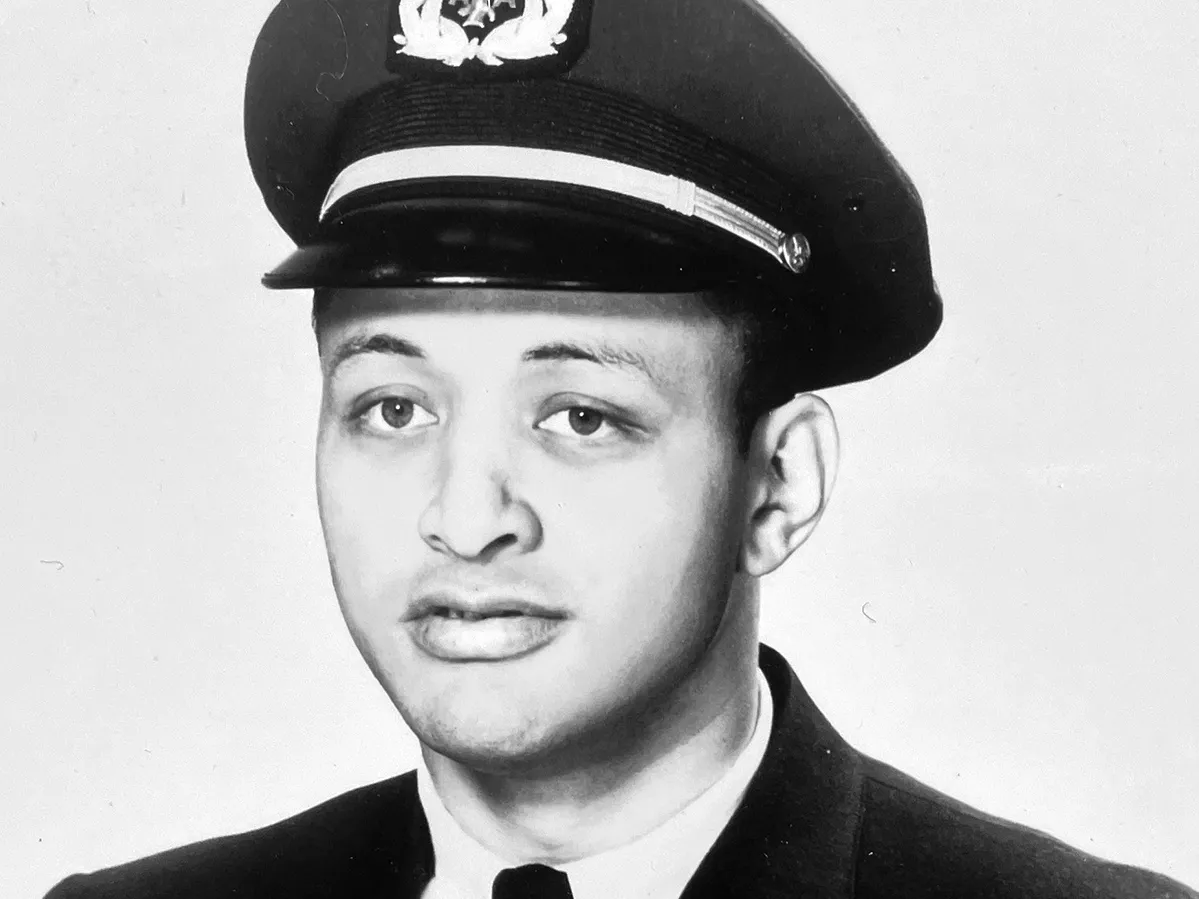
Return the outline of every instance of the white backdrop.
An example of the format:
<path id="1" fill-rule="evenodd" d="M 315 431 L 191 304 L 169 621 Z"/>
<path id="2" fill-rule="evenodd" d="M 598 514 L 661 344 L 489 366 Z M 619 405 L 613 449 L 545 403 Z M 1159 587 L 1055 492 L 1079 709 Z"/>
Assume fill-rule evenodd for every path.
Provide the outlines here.
<path id="1" fill-rule="evenodd" d="M 1071 0 L 988 3 L 773 0 L 772 5 L 852 93 L 922 189 L 948 319 L 928 352 L 881 380 L 826 392 L 842 423 L 846 458 L 833 507 L 815 538 L 766 588 L 767 639 L 787 654 L 833 721 L 853 743 L 976 805 L 1049 831 L 1092 852 L 1156 868 L 1199 885 L 1199 568 L 1194 511 L 1199 504 L 1197 370 L 1199 4 L 1162 0 L 1147 9 Z M 3 747 L 0 751 L 0 896 L 37 896 L 66 872 L 106 865 L 189 840 L 264 824 L 351 787 L 408 768 L 415 749 L 346 637 L 329 586 L 310 481 L 318 378 L 304 295 L 266 293 L 256 278 L 289 248 L 260 203 L 244 161 L 240 130 L 242 80 L 250 47 L 272 0 L 211 0 L 201 5 L 142 0 L 4 0 L 0 12 L 0 279 L 3 409 L 0 560 Z"/>

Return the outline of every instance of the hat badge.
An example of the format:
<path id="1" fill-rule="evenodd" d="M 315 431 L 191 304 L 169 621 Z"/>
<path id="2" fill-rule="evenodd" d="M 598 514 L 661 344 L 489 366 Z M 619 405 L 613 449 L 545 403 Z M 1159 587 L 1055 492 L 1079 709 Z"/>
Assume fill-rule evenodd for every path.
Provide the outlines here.
<path id="1" fill-rule="evenodd" d="M 398 0 L 398 30 L 393 36 L 397 55 L 436 61 L 455 69 L 474 59 L 488 66 L 502 66 L 510 60 L 533 60 L 558 54 L 558 46 L 567 40 L 566 28 L 575 6 L 575 0 Z"/>

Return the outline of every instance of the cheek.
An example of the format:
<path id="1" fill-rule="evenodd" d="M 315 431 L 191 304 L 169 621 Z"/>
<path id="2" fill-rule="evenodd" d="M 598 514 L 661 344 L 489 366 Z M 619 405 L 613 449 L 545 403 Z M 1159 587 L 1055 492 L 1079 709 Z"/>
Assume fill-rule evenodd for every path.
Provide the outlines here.
<path id="1" fill-rule="evenodd" d="M 332 438 L 322 440 L 318 448 L 316 475 L 319 510 L 333 576 L 344 608 L 361 608 L 383 600 L 393 589 L 401 586 L 421 560 L 418 520 L 426 499 L 424 491 L 429 479 L 424 461 L 418 457 L 400 463 L 350 449 Z"/>
<path id="2" fill-rule="evenodd" d="M 600 594 L 590 608 L 602 613 L 619 608 L 623 622 L 695 617 L 703 604 L 723 603 L 722 573 L 735 553 L 736 532 L 731 460 L 716 447 L 697 441 L 681 441 L 633 461 L 579 472 L 558 473 L 556 485 L 546 478 L 538 506 L 545 519 L 545 550 L 556 558 L 571 559 L 572 580 L 585 593 Z"/>

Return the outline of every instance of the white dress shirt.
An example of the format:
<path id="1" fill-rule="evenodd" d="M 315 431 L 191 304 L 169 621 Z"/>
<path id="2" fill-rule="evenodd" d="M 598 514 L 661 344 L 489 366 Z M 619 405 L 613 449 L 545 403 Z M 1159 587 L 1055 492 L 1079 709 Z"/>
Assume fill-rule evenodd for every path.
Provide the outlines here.
<path id="1" fill-rule="evenodd" d="M 737 808 L 766 751 L 773 719 L 773 704 L 769 688 L 760 670 L 758 674 L 758 715 L 750 740 L 735 761 L 718 781 L 659 826 L 631 842 L 596 855 L 556 866 L 568 875 L 574 899 L 678 899 L 701 862 Z M 491 899 L 492 882 L 500 870 L 526 863 L 521 860 L 503 859 L 493 854 L 461 829 L 442 802 L 423 763 L 418 770 L 418 792 L 429 826 L 435 861 L 435 874 L 421 899 Z"/>

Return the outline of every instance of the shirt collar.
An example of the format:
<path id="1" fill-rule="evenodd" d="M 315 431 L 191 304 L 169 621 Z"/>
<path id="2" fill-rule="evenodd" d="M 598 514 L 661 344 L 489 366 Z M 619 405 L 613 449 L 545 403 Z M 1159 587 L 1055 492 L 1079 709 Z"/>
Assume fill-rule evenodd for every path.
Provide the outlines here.
<path id="1" fill-rule="evenodd" d="M 775 713 L 770 689 L 760 669 L 757 676 L 758 714 L 750 740 L 729 769 L 714 784 L 658 827 L 625 845 L 559 867 L 568 874 L 575 899 L 677 899 L 739 805 L 766 752 Z M 497 857 L 462 830 L 443 804 L 422 761 L 417 777 L 420 800 L 426 815 L 435 858 L 434 886 L 437 896 L 460 896 L 466 899 L 490 899 L 493 878 L 501 869 L 522 863 Z"/>

